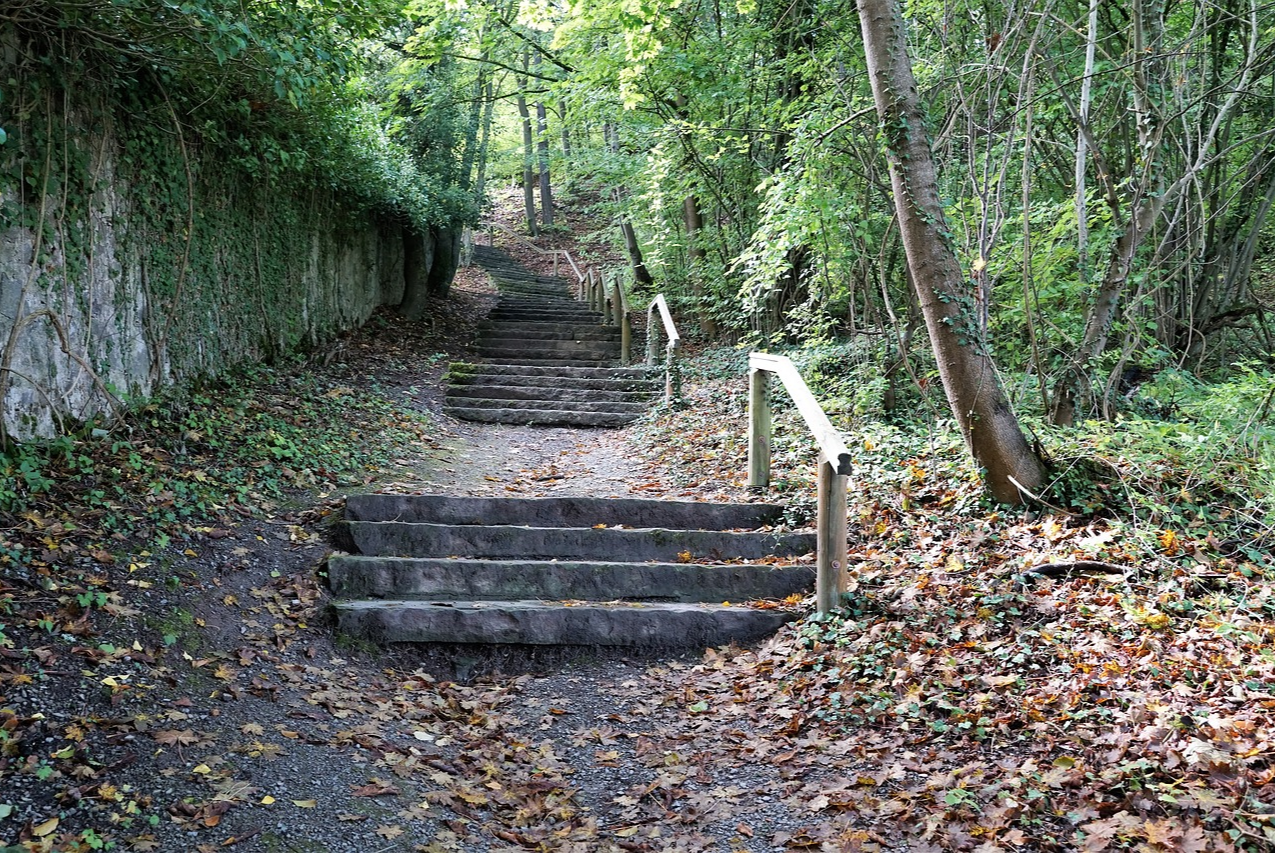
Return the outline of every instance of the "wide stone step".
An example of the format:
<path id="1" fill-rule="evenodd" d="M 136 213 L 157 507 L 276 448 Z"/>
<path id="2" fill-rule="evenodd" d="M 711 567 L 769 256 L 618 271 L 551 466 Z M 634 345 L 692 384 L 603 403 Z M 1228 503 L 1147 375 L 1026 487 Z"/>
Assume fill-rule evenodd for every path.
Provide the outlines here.
<path id="1" fill-rule="evenodd" d="M 737 603 L 759 599 L 781 599 L 813 589 L 815 570 L 809 566 L 777 568 L 752 564 L 708 565 L 665 563 L 495 561 L 433 559 L 336 555 L 328 560 L 328 583 L 337 598 L 371 598 L 428 600 L 547 600 L 721 602 Z"/>
<path id="2" fill-rule="evenodd" d="M 605 338 L 523 338 L 517 328 L 503 329 L 500 333 L 489 332 L 479 339 L 478 346 L 485 347 L 519 347 L 523 346 L 542 347 L 550 347 L 554 349 L 568 349 L 575 347 L 598 349 L 615 349 L 616 352 L 620 351 L 620 340 L 611 337 Z"/>
<path id="3" fill-rule="evenodd" d="M 498 304 L 502 305 L 516 300 L 524 303 L 542 299 L 552 306 L 562 303 L 574 302 L 577 306 L 581 304 L 574 299 L 574 295 L 568 290 L 556 287 L 552 288 L 528 285 L 524 286 L 512 286 L 500 281 L 498 285 L 501 298 Z"/>
<path id="4" fill-rule="evenodd" d="M 487 319 L 492 322 L 507 320 L 543 323 L 559 323 L 563 325 L 603 325 L 601 313 L 585 309 L 571 310 L 513 308 L 509 309 L 495 308 L 487 315 Z"/>
<path id="5" fill-rule="evenodd" d="M 611 413 L 629 415 L 635 418 L 648 409 L 647 402 L 622 402 L 565 400 L 505 399 L 489 399 L 479 397 L 453 401 L 458 408 L 466 408 L 534 411 L 569 411 L 575 413 Z"/>
<path id="6" fill-rule="evenodd" d="M 627 562 L 712 560 L 755 559 L 772 556 L 789 557 L 810 553 L 815 547 L 814 533 L 775 533 L 712 531 L 657 528 L 634 529 L 531 527 L 504 525 L 479 526 L 423 523 L 350 521 L 347 526 L 357 553 L 380 556 L 569 559 L 603 559 Z"/>
<path id="7" fill-rule="evenodd" d="M 502 268 L 496 268 L 487 270 L 492 276 L 503 280 L 520 281 L 526 281 L 538 283 L 547 283 L 562 286 L 568 286 L 574 283 L 574 271 L 568 273 L 572 278 L 562 275 L 555 276 L 536 272 L 515 266 L 507 266 Z"/>
<path id="8" fill-rule="evenodd" d="M 344 515 L 348 521 L 389 521 L 459 525 L 525 525 L 546 528 L 592 528 L 599 524 L 655 529 L 670 528 L 693 530 L 751 530 L 776 524 L 782 519 L 784 509 L 780 505 L 761 503 L 729 503 L 631 498 L 556 497 L 536 498 L 506 498 L 439 495 L 396 495 L 371 493 L 348 496 Z"/>
<path id="9" fill-rule="evenodd" d="M 601 361 L 611 361 L 618 360 L 620 352 L 618 343 L 604 341 L 578 342 L 534 341 L 532 342 L 497 342 L 481 345 L 476 348 L 478 355 L 484 358 L 507 359 L 512 362 L 527 359 L 581 359 Z"/>
<path id="10" fill-rule="evenodd" d="M 510 386 L 494 384 L 449 385 L 444 395 L 456 405 L 467 405 L 461 400 L 474 399 L 513 401 L 518 400 L 629 403 L 648 405 L 653 396 L 651 391 L 607 390 L 536 386 Z"/>
<path id="11" fill-rule="evenodd" d="M 525 366 L 556 367 L 604 368 L 614 364 L 615 359 L 571 359 L 519 357 L 515 358 L 503 357 L 494 357 L 489 359 L 481 359 L 494 364 L 509 364 Z"/>
<path id="12" fill-rule="evenodd" d="M 527 290 L 502 290 L 499 300 L 494 307 L 499 308 L 509 307 L 578 308 L 588 309 L 590 306 L 576 298 L 576 294 L 569 290 L 546 290 L 537 291 Z"/>
<path id="13" fill-rule="evenodd" d="M 495 423 L 511 425 L 589 427 L 611 428 L 623 426 L 633 422 L 639 415 L 602 412 L 580 412 L 560 409 L 548 410 L 505 408 L 483 408 L 464 406 L 443 406 L 443 413 L 461 420 L 482 423 Z"/>
<path id="14" fill-rule="evenodd" d="M 381 643 L 492 643 L 579 646 L 613 646 L 637 648 L 693 648 L 751 642 L 771 634 L 796 615 L 773 609 L 762 610 L 741 606 L 677 603 L 599 603 L 567 604 L 536 601 L 441 602 L 360 600 L 336 603 L 337 626 L 340 633 Z"/>
<path id="15" fill-rule="evenodd" d="M 502 365 L 498 363 L 478 364 L 463 362 L 453 362 L 449 367 L 449 374 L 463 375 L 541 377 L 591 379 L 606 379 L 649 380 L 653 378 L 648 368 L 640 366 L 620 367 L 585 368 L 543 367 L 528 365 Z"/>
<path id="16" fill-rule="evenodd" d="M 484 323 L 479 326 L 484 341 L 512 338 L 523 340 L 569 341 L 599 340 L 604 341 L 620 341 L 621 333 L 618 328 L 608 326 L 587 324 L 566 326 L 547 324 L 542 328 L 528 328 L 528 324 L 509 321 L 501 321 L 494 323 Z"/>
<path id="17" fill-rule="evenodd" d="M 560 389 L 573 391 L 594 389 L 602 391 L 625 392 L 652 394 L 658 390 L 658 383 L 653 380 L 619 379 L 596 379 L 566 376 L 539 376 L 515 377 L 503 374 L 458 374 L 449 377 L 449 388 L 455 389 L 493 386 Z M 511 381 L 517 381 L 519 386 L 509 386 Z"/>
<path id="18" fill-rule="evenodd" d="M 519 278 L 500 273 L 490 275 L 501 294 L 543 294 L 550 297 L 559 298 L 572 298 L 571 283 L 564 280 L 559 280 L 540 278 Z"/>

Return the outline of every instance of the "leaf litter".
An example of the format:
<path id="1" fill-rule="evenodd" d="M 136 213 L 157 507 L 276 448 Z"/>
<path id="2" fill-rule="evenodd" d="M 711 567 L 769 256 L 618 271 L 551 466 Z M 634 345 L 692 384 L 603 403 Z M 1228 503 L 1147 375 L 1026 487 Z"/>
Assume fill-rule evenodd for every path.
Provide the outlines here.
<path id="1" fill-rule="evenodd" d="M 688 851 L 775 850 L 1263 850 L 1275 846 L 1270 566 L 1189 530 L 1168 529 L 1137 537 L 1113 521 L 1036 513 L 1009 515 L 979 509 L 973 478 L 946 468 L 941 442 L 881 475 L 889 487 L 854 489 L 851 587 L 842 612 L 793 624 L 756 649 L 711 649 L 702 658 L 581 665 L 550 676 L 487 677 L 462 685 L 413 668 L 409 654 L 333 646 L 323 619 L 323 526 L 340 502 L 285 490 L 165 520 L 163 486 L 136 528 L 116 538 L 99 525 L 128 508 L 86 509 L 69 494 L 6 519 L 9 563 L 0 592 L 0 843 L 29 851 L 143 850 Z M 407 452 L 378 476 L 389 489 L 416 491 L 453 480 L 470 493 L 647 495 L 709 500 L 754 499 L 743 488 L 742 392 L 736 383 L 691 387 L 692 404 L 627 433 L 493 430 L 492 444 L 517 444 L 526 466 L 500 484 L 436 468 L 419 477 Z M 332 400 L 357 396 L 355 377 L 378 375 L 421 412 L 436 411 L 438 391 L 409 367 L 414 339 L 390 319 L 375 340 L 355 336 L 329 362 Z M 774 456 L 795 526 L 814 471 L 809 449 L 781 435 Z M 176 456 L 157 455 L 175 478 L 184 478 Z M 481 456 L 485 432 L 462 435 Z"/>

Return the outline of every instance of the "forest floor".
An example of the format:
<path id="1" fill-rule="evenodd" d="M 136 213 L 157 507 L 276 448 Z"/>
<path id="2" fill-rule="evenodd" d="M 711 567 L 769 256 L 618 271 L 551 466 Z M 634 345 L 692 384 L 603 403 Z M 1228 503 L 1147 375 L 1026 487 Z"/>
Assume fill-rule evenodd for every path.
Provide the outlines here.
<path id="1" fill-rule="evenodd" d="M 26 460 L 27 505 L 5 516 L 0 551 L 0 851 L 467 851 L 1076 850 L 1275 850 L 1275 662 L 1269 565 L 1250 548 L 1189 529 L 1135 529 L 1117 520 L 987 506 L 950 437 L 937 436 L 880 469 L 865 463 L 852 490 L 851 592 L 844 610 L 828 620 L 809 616 L 755 648 L 723 648 L 680 658 L 541 661 L 546 673 L 500 675 L 498 664 L 459 653 L 447 662 L 460 680 L 438 678 L 440 662 L 340 641 L 325 620 L 326 530 L 344 495 L 361 489 L 484 495 L 631 495 L 743 499 L 744 383 L 737 352 L 705 349 L 688 375 L 686 407 L 661 410 L 630 430 L 586 431 L 459 424 L 439 414 L 444 363 L 463 354 L 493 294 L 475 270 L 462 270 L 453 296 L 431 320 L 411 325 L 387 313 L 304 364 L 276 368 L 138 411 L 117 439 L 89 434 Z M 812 494 L 813 452 L 796 438 L 777 441 L 775 475 L 797 523 Z M 880 436 L 855 435 L 867 454 Z"/>

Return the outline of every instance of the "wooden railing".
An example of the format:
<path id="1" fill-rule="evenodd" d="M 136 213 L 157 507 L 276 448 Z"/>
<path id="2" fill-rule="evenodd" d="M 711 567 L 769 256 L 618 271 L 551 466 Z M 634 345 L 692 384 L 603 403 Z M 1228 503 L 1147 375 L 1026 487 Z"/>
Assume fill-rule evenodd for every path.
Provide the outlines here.
<path id="1" fill-rule="evenodd" d="M 500 223 L 490 222 L 485 224 L 488 231 L 489 245 L 494 245 L 494 231 L 499 230 L 519 241 L 535 252 L 542 255 L 551 255 L 553 262 L 553 274 L 556 278 L 559 274 L 559 258 L 565 259 L 575 274 L 579 283 L 584 281 L 585 275 L 569 252 L 564 249 L 545 249 L 537 245 L 525 236 L 516 232 Z"/>
<path id="2" fill-rule="evenodd" d="M 773 428 L 767 393 L 770 375 L 775 374 L 780 378 L 819 446 L 817 501 L 816 584 L 816 606 L 819 613 L 826 613 L 838 606 L 847 584 L 848 532 L 847 505 L 848 476 L 851 472 L 851 456 L 842 438 L 832 425 L 795 367 L 787 357 L 754 352 L 749 355 L 749 405 L 748 486 L 756 490 L 769 487 Z"/>
<path id="3" fill-rule="evenodd" d="M 494 231 L 498 230 L 515 239 L 538 254 L 553 256 L 553 276 L 559 276 L 559 259 L 564 259 L 576 276 L 577 297 L 602 315 L 602 324 L 618 326 L 621 332 L 621 347 L 620 360 L 622 364 L 630 364 L 632 356 L 631 351 L 632 328 L 628 305 L 617 274 L 612 273 L 608 283 L 604 283 L 603 276 L 594 265 L 587 265 L 583 271 L 569 251 L 562 249 L 544 249 L 527 238 L 500 223 L 490 222 L 486 223 L 489 245 L 494 245 Z"/>
<path id="4" fill-rule="evenodd" d="M 666 340 L 664 366 L 665 372 L 665 404 L 670 403 L 681 395 L 680 376 L 675 356 L 680 346 L 680 335 L 677 330 L 663 294 L 657 294 L 649 305 L 647 313 L 647 355 L 646 362 L 648 366 L 655 366 L 658 356 L 658 339 L 657 332 L 662 328 Z M 658 311 L 660 323 L 657 327 L 655 316 Z"/>

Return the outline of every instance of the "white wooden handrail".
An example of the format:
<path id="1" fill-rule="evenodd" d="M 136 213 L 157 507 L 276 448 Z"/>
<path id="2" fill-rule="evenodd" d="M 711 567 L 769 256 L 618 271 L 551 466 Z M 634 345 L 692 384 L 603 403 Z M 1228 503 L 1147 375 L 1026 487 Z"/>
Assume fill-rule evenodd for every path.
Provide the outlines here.
<path id="1" fill-rule="evenodd" d="M 670 403 L 676 397 L 680 396 L 680 380 L 674 356 L 680 347 L 680 335 L 677 330 L 663 294 L 657 294 L 649 305 L 647 313 L 647 365 L 655 366 L 658 351 L 655 318 L 655 313 L 658 311 L 666 339 L 665 374 L 665 402 Z"/>
<path id="2" fill-rule="evenodd" d="M 852 463 L 848 449 L 795 367 L 787 357 L 762 353 L 749 353 L 749 407 L 748 486 L 756 490 L 769 487 L 773 428 L 768 396 L 768 378 L 773 373 L 780 378 L 819 446 L 816 560 L 817 564 L 816 601 L 818 613 L 826 613 L 837 607 L 847 587 L 848 533 L 847 503 L 848 481 Z"/>

